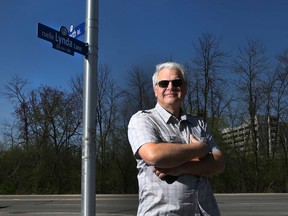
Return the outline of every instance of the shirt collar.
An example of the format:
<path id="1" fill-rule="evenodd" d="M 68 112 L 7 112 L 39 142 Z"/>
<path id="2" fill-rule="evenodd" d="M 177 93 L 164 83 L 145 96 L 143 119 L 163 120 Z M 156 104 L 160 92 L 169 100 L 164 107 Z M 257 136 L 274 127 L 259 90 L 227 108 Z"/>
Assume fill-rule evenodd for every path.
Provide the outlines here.
<path id="1" fill-rule="evenodd" d="M 164 120 L 167 124 L 169 122 L 170 118 L 174 118 L 171 113 L 170 113 L 166 110 L 158 103 L 157 102 L 155 109 L 156 107 L 156 110 L 159 114 Z M 181 108 L 180 114 L 181 112 L 181 116 L 180 118 L 181 122 L 183 120 L 187 120 L 187 116 L 186 113 L 183 112 Z"/>

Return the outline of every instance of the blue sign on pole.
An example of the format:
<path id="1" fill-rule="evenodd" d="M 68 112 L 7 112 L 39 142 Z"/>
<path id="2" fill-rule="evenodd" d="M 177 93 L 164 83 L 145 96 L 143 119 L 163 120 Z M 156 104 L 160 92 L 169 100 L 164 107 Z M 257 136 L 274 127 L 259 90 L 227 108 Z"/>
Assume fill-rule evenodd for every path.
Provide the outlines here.
<path id="1" fill-rule="evenodd" d="M 61 27 L 60 31 L 51 28 L 40 23 L 38 23 L 38 37 L 48 41 L 52 43 L 52 47 L 61 51 L 67 53 L 74 56 L 74 52 L 78 52 L 78 53 L 83 55 L 86 57 L 88 53 L 88 48 L 87 44 L 83 42 L 71 37 L 68 35 L 68 31 L 65 27 Z"/>
<path id="2" fill-rule="evenodd" d="M 85 33 L 85 22 L 82 23 L 75 27 L 72 24 L 70 27 L 69 32 L 69 36 L 74 38 L 78 38 L 79 37 Z"/>

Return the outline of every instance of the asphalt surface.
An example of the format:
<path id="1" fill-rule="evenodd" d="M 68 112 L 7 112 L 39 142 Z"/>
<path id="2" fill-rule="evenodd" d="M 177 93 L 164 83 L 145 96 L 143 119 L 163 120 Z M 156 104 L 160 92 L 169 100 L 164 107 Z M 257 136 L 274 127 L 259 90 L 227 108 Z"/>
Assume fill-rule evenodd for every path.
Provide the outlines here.
<path id="1" fill-rule="evenodd" d="M 3 216 L 19 215 L 24 216 L 53 216 L 57 215 L 66 216 L 71 215 L 84 216 L 81 212 L 81 195 L 0 195 L 0 215 Z M 281 216 L 285 215 L 288 216 L 288 193 L 286 194 L 215 194 L 222 216 L 243 216 L 247 215 L 268 216 Z M 130 195 L 96 195 L 96 216 L 136 216 L 138 200 L 138 196 L 134 194 Z"/>

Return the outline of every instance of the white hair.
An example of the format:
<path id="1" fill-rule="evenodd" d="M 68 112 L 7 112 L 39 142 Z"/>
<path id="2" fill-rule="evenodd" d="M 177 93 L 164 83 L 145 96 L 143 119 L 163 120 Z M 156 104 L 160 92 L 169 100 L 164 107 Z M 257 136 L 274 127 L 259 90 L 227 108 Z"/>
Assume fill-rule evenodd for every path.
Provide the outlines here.
<path id="1" fill-rule="evenodd" d="M 167 68 L 171 69 L 175 69 L 180 72 L 181 72 L 183 81 L 186 83 L 186 72 L 183 66 L 182 65 L 175 62 L 166 62 L 164 63 L 163 63 L 156 65 L 156 69 L 152 77 L 152 80 L 153 86 L 156 86 L 158 80 L 157 79 L 159 73 L 162 69 Z"/>

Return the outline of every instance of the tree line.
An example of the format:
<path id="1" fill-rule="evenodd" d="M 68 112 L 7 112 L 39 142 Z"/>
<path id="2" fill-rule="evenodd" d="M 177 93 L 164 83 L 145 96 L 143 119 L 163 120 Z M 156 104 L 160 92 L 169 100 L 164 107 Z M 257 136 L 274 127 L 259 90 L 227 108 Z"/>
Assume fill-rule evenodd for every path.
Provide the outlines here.
<path id="1" fill-rule="evenodd" d="M 185 63 L 189 79 L 189 86 L 183 108 L 186 112 L 201 116 L 207 122 L 224 154 L 226 162 L 226 169 L 223 173 L 210 179 L 215 192 L 223 193 L 236 192 L 288 192 L 288 143 L 287 130 L 277 130 L 276 142 L 273 146 L 272 152 L 264 154 L 259 150 L 259 145 L 266 145 L 267 138 L 260 136 L 256 129 L 255 122 L 255 115 L 270 116 L 276 116 L 279 121 L 279 125 L 288 122 L 288 50 L 284 49 L 275 59 L 268 59 L 264 44 L 258 40 L 250 40 L 232 54 L 224 50 L 221 46 L 221 40 L 210 33 L 204 33 L 194 44 L 191 59 Z M 29 90 L 29 81 L 18 76 L 12 76 L 3 93 L 14 104 L 13 122 L 2 122 L 2 134 L 0 142 L 0 194 L 8 194 L 81 193 L 82 117 L 82 94 L 83 78 L 79 74 L 70 80 L 69 90 L 42 85 L 35 89 Z M 96 154 L 96 193 L 137 193 L 137 173 L 136 164 L 127 137 L 127 127 L 130 117 L 137 111 L 154 107 L 156 102 L 151 79 L 153 71 L 146 71 L 139 66 L 132 66 L 128 72 L 126 88 L 119 87 L 111 77 L 111 71 L 108 65 L 100 65 L 98 71 L 97 99 Z M 236 145 L 224 145 L 221 132 L 224 128 L 237 126 L 247 118 L 251 119 L 249 140 L 244 144 L 250 151 L 243 151 Z M 173 61 L 173 58 L 163 58 L 163 61 Z"/>

